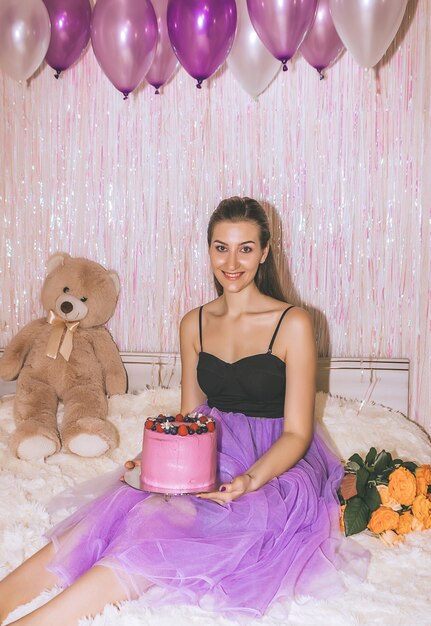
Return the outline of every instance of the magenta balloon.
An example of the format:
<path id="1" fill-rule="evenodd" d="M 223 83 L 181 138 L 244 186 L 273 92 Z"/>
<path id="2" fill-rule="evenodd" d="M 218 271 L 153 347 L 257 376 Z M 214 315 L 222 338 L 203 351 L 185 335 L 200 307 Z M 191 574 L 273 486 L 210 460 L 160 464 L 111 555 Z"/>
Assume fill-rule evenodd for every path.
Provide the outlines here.
<path id="1" fill-rule="evenodd" d="M 246 0 L 251 21 L 259 37 L 274 56 L 283 63 L 283 70 L 287 70 L 287 61 L 293 56 L 303 40 L 312 23 L 317 5 L 317 0 Z"/>
<path id="2" fill-rule="evenodd" d="M 167 8 L 169 0 L 151 0 L 157 17 L 158 31 L 159 36 L 155 56 L 149 71 L 145 77 L 149 84 L 155 87 L 158 94 L 160 87 L 166 83 L 173 73 L 177 65 L 178 61 L 174 53 L 169 37 L 167 26 Z"/>
<path id="3" fill-rule="evenodd" d="M 167 21 L 169 36 L 175 53 L 181 64 L 191 76 L 198 81 L 197 87 L 201 86 L 202 81 L 212 75 L 225 60 L 233 44 L 237 20 L 237 13 L 235 0 L 169 0 Z"/>
<path id="4" fill-rule="evenodd" d="M 335 28 L 330 12 L 329 4 L 330 0 L 318 0 L 317 8 L 314 20 L 305 38 L 300 47 L 300 51 L 308 63 L 317 70 L 323 79 L 322 70 L 327 67 L 336 60 L 344 48 L 344 46 Z"/>
<path id="5" fill-rule="evenodd" d="M 154 58 L 158 38 L 157 19 L 150 0 L 98 0 L 95 6 L 91 23 L 91 40 L 95 55 L 103 71 L 115 87 L 127 98 L 129 93 L 139 85 L 148 71 Z"/>
<path id="6" fill-rule="evenodd" d="M 79 57 L 87 45 L 90 38 L 91 6 L 89 0 L 43 0 L 48 11 L 51 22 L 51 38 L 45 61 L 56 71 L 56 78 L 63 71 L 70 67 Z"/>

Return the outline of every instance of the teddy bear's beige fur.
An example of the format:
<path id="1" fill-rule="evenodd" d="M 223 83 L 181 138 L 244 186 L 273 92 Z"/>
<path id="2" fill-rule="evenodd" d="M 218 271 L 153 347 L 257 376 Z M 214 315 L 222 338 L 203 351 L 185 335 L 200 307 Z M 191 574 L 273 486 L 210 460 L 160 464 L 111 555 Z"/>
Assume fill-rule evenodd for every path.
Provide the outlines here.
<path id="1" fill-rule="evenodd" d="M 88 259 L 72 257 L 65 253 L 57 253 L 48 260 L 48 273 L 42 288 L 42 304 L 48 314 L 46 318 L 35 320 L 24 327 L 11 341 L 0 360 L 0 379 L 17 381 L 14 409 L 16 430 L 11 439 L 11 448 L 18 457 L 28 459 L 46 457 L 64 448 L 81 456 L 98 456 L 118 445 L 117 429 L 107 420 L 107 395 L 126 393 L 127 377 L 117 347 L 104 325 L 114 313 L 120 286 L 117 274 Z M 70 357 L 62 347 L 67 332 L 65 321 L 72 329 L 67 340 L 72 339 Z M 57 423 L 57 407 L 60 399 L 64 404 L 64 419 L 59 427 Z M 57 333 L 58 354 L 52 353 L 53 333 Z M 54 325 L 47 321 L 55 316 Z"/>

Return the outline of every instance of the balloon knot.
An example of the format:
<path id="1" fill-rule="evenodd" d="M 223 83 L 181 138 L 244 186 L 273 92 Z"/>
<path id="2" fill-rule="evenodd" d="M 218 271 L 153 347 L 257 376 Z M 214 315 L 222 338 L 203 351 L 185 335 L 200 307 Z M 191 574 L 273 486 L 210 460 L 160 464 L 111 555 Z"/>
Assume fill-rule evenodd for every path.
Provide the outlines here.
<path id="1" fill-rule="evenodd" d="M 123 92 L 123 100 L 128 100 L 128 98 L 129 92 Z"/>
<path id="2" fill-rule="evenodd" d="M 196 87 L 199 89 L 203 88 L 202 87 L 203 79 L 199 79 L 198 78 Z"/>
<path id="3" fill-rule="evenodd" d="M 283 71 L 285 72 L 288 71 L 287 61 L 289 60 L 286 59 L 284 59 L 280 62 L 282 62 Z"/>
<path id="4" fill-rule="evenodd" d="M 58 80 L 61 73 L 61 70 L 56 70 L 56 73 L 54 75 L 55 79 L 57 79 Z"/>
<path id="5" fill-rule="evenodd" d="M 322 71 L 320 70 L 318 70 L 319 76 L 321 81 L 322 80 L 325 78 L 325 77 Z"/>
<path id="6" fill-rule="evenodd" d="M 160 94 L 160 92 L 158 88 L 155 89 L 155 94 L 158 95 Z"/>

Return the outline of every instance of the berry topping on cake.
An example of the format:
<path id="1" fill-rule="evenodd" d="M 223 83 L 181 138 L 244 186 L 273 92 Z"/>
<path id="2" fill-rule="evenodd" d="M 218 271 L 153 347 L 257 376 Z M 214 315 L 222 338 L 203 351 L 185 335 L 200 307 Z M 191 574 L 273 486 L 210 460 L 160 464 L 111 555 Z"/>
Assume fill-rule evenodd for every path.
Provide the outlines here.
<path id="1" fill-rule="evenodd" d="M 185 424 L 181 424 L 178 428 L 178 433 L 180 436 L 184 436 L 188 435 L 188 429 L 186 425 Z"/>

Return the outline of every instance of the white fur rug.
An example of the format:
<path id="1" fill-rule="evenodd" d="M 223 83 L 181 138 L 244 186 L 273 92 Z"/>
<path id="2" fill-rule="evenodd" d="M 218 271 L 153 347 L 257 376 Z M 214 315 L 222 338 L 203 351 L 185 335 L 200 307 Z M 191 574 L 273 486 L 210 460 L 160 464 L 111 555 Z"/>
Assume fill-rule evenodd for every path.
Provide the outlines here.
<path id="1" fill-rule="evenodd" d="M 110 415 L 121 434 L 121 445 L 110 457 L 88 460 L 68 454 L 57 454 L 46 461 L 26 462 L 12 457 L 7 446 L 7 438 L 14 428 L 11 395 L 0 399 L 0 579 L 44 544 L 42 534 L 71 511 L 64 508 L 51 517 L 45 507 L 52 497 L 68 487 L 116 468 L 140 450 L 144 417 L 153 414 L 177 412 L 179 404 L 179 390 L 146 390 L 138 395 L 117 396 L 110 399 Z M 347 593 L 327 601 L 311 601 L 303 605 L 293 603 L 274 606 L 258 623 L 264 626 L 341 626 L 378 625 L 403 626 L 431 624 L 431 531 L 410 534 L 403 545 L 391 549 L 369 534 L 364 533 L 348 540 L 358 542 L 373 553 L 366 582 L 359 584 L 350 582 Z M 323 422 L 341 458 L 345 459 L 355 452 L 366 453 L 371 446 L 383 448 L 399 457 L 422 463 L 431 463 L 431 443 L 425 432 L 401 415 L 378 405 L 367 404 L 358 415 L 359 402 L 317 394 L 316 417 Z M 82 626 L 189 626 L 232 626 L 235 622 L 191 606 L 176 607 L 153 610 L 141 606 L 138 602 L 125 602 L 119 610 L 109 604 L 101 615 L 80 621 Z M 8 621 L 27 613 L 53 595 L 52 590 L 11 614 Z"/>

